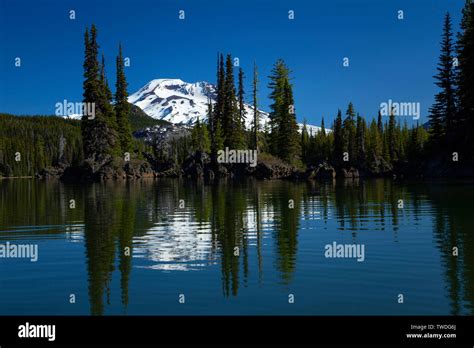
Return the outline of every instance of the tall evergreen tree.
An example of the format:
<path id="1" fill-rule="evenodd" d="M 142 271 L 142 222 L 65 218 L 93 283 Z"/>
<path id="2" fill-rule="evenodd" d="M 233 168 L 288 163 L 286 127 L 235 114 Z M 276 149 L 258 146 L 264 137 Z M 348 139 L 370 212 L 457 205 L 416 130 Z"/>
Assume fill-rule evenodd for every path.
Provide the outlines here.
<path id="1" fill-rule="evenodd" d="M 453 48 L 451 26 L 451 20 L 448 12 L 445 17 L 441 51 L 440 61 L 437 69 L 439 73 L 435 76 L 436 84 L 441 90 L 435 97 L 435 102 L 430 109 L 430 126 L 431 140 L 435 147 L 444 147 L 450 142 L 446 140 L 454 140 L 455 134 L 453 133 L 456 114 L 454 80 L 453 53 Z M 447 139 L 444 138 L 446 134 Z"/>
<path id="2" fill-rule="evenodd" d="M 222 126 L 224 134 L 224 144 L 230 148 L 236 149 L 243 147 L 244 137 L 243 130 L 243 126 L 240 122 L 239 110 L 238 109 L 234 79 L 233 67 L 231 55 L 228 54 L 226 58 L 225 70 L 224 93 L 224 102 L 222 122 Z"/>
<path id="3" fill-rule="evenodd" d="M 211 156 L 214 161 L 217 159 L 217 151 L 224 149 L 224 135 L 222 127 L 224 104 L 224 91 L 225 75 L 223 55 L 218 53 L 217 55 L 216 76 L 217 81 L 216 86 L 216 102 L 213 108 L 210 98 L 208 103 L 209 123 L 211 138 Z"/>
<path id="4" fill-rule="evenodd" d="M 381 136 L 382 138 L 382 154 L 384 159 L 388 162 L 392 161 L 391 160 L 390 155 L 389 144 L 388 137 L 389 139 L 388 132 L 388 126 L 386 121 L 383 126 L 383 132 Z"/>
<path id="5" fill-rule="evenodd" d="M 101 69 L 100 75 L 102 84 L 103 84 L 104 90 L 104 94 L 105 92 L 108 101 L 111 102 L 112 102 L 113 96 L 109 86 L 105 71 L 105 61 L 104 54 L 102 54 Z"/>
<path id="6" fill-rule="evenodd" d="M 127 152 L 131 150 L 132 140 L 131 128 L 129 120 L 130 108 L 128 101 L 127 83 L 124 70 L 124 62 L 121 43 L 119 46 L 119 52 L 116 61 L 116 83 L 115 106 L 116 116 L 119 134 L 119 138 L 122 152 Z"/>
<path id="7" fill-rule="evenodd" d="M 307 122 L 305 118 L 303 122 L 303 127 L 301 133 L 301 158 L 304 163 L 308 163 L 309 157 L 309 140 L 310 142 L 309 135 L 307 129 Z"/>
<path id="8" fill-rule="evenodd" d="M 209 152 L 211 148 L 211 144 L 209 138 L 208 129 L 206 125 L 201 123 L 198 118 L 193 128 L 191 133 L 192 145 L 193 151 Z"/>
<path id="9" fill-rule="evenodd" d="M 217 78 L 216 99 L 216 103 L 214 109 L 214 116 L 213 121 L 215 127 L 218 123 L 222 126 L 223 119 L 224 99 L 224 86 L 225 74 L 223 58 L 223 54 L 218 54 L 217 59 Z"/>
<path id="10" fill-rule="evenodd" d="M 365 162 L 366 158 L 366 149 L 365 145 L 366 127 L 365 120 L 359 115 L 357 116 L 356 135 L 356 144 L 358 165 L 363 166 Z"/>
<path id="11" fill-rule="evenodd" d="M 372 159 L 374 156 L 378 158 L 382 153 L 382 141 L 380 129 L 377 122 L 373 119 L 369 127 L 369 142 L 368 149 L 369 159 Z"/>
<path id="12" fill-rule="evenodd" d="M 357 155 L 356 132 L 356 127 L 354 117 L 355 119 L 355 111 L 352 102 L 348 103 L 348 108 L 346 112 L 346 117 L 343 123 L 343 130 L 344 152 L 347 152 L 349 155 L 349 164 L 355 164 L 357 160 Z"/>
<path id="13" fill-rule="evenodd" d="M 323 160 L 327 160 L 331 155 L 331 147 L 329 142 L 329 138 L 327 136 L 325 125 L 324 117 L 322 117 L 321 124 L 321 129 L 319 133 L 320 133 L 323 144 L 323 151 L 322 158 Z"/>
<path id="14" fill-rule="evenodd" d="M 253 127 L 252 131 L 253 145 L 255 150 L 259 151 L 259 118 L 257 100 L 258 77 L 258 75 L 256 63 L 254 63 L 253 76 Z"/>
<path id="15" fill-rule="evenodd" d="M 334 124 L 333 130 L 334 134 L 334 146 L 333 157 L 335 160 L 336 164 L 340 164 L 341 163 L 343 159 L 344 145 L 343 133 L 342 124 L 342 115 L 341 110 L 338 110 L 338 113 L 335 121 Z"/>
<path id="16" fill-rule="evenodd" d="M 245 127 L 245 123 L 246 113 L 244 103 L 244 84 L 243 79 L 244 81 L 244 76 L 243 69 L 239 67 L 238 84 L 238 93 L 239 113 L 239 119 L 240 125 L 241 127 Z"/>
<path id="17" fill-rule="evenodd" d="M 216 152 L 215 149 L 215 138 L 214 134 L 215 124 L 214 114 L 212 102 L 210 97 L 208 97 L 207 108 L 207 114 L 208 120 L 207 124 L 209 136 L 210 136 L 211 152 L 211 157 Z"/>
<path id="18" fill-rule="evenodd" d="M 99 46 L 97 42 L 97 30 L 95 25 L 91 25 L 90 33 L 86 28 L 85 37 L 84 81 L 83 86 L 83 100 L 86 105 L 94 106 L 94 115 L 83 115 L 81 125 L 85 159 L 90 159 L 101 162 L 111 157 L 119 154 L 119 143 L 117 138 L 115 116 L 113 108 L 109 102 L 106 95 L 104 85 L 101 80 L 100 73 L 100 65 L 97 58 Z"/>
<path id="19" fill-rule="evenodd" d="M 377 124 L 377 128 L 381 136 L 383 133 L 383 124 L 382 117 L 380 109 L 378 113 Z"/>
<path id="20" fill-rule="evenodd" d="M 455 127 L 458 138 L 461 138 L 461 145 L 470 151 L 465 151 L 470 154 L 471 159 L 474 159 L 474 67 L 474 3 L 470 0 L 466 0 L 463 10 L 463 15 L 461 23 L 461 31 L 458 36 L 457 49 L 458 60 L 457 79 L 457 98 L 459 106 L 457 119 L 458 123 Z"/>
<path id="21" fill-rule="evenodd" d="M 211 151 L 211 156 L 213 160 L 217 160 L 217 151 L 224 149 L 224 142 L 222 129 L 220 124 L 220 120 L 216 116 L 216 112 L 214 107 L 214 110 L 211 99 L 209 97 L 208 104 L 208 119 L 212 121 L 212 125 L 210 122 L 208 125 L 210 135 Z"/>
<path id="22" fill-rule="evenodd" d="M 392 108 L 390 113 L 389 122 L 387 132 L 387 147 L 389 158 L 393 161 L 397 159 L 396 156 L 396 147 L 397 143 L 396 134 L 396 122 L 394 113 Z"/>
<path id="23" fill-rule="evenodd" d="M 300 151 L 300 143 L 298 133 L 298 127 L 294 110 L 294 104 L 292 87 L 289 81 L 289 70 L 283 60 L 279 59 L 275 64 L 269 77 L 270 79 L 269 87 L 272 91 L 270 97 L 273 102 L 270 107 L 271 109 L 270 115 L 271 129 L 270 139 L 271 143 L 271 152 L 285 161 L 292 163 L 296 163 L 299 159 Z"/>

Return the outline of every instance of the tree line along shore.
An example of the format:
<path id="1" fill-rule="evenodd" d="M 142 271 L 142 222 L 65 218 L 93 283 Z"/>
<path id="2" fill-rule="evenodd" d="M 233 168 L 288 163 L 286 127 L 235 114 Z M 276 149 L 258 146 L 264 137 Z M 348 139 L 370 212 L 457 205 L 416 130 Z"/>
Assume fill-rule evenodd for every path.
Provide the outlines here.
<path id="1" fill-rule="evenodd" d="M 116 59 L 115 94 L 110 89 L 103 58 L 99 60 L 98 30 L 94 25 L 86 29 L 84 36 L 84 59 L 83 104 L 94 104 L 94 116 L 84 115 L 80 121 L 52 116 L 17 116 L 0 113 L 0 177 L 58 177 L 68 181 L 89 181 L 111 179 L 170 176 L 199 177 L 208 178 L 250 176 L 261 178 L 325 179 L 338 177 L 349 178 L 377 176 L 459 176 L 474 177 L 474 4 L 467 0 L 464 9 L 459 33 L 453 33 L 450 14 L 445 15 L 441 39 L 441 49 L 435 80 L 438 90 L 429 112 L 429 123 L 410 125 L 391 108 L 386 118 L 379 112 L 373 119 L 359 114 L 351 101 L 344 110 L 338 110 L 335 120 L 327 130 L 323 117 L 320 130 L 315 132 L 304 123 L 302 130 L 298 129 L 290 67 L 280 58 L 273 66 L 267 86 L 271 103 L 268 123 L 261 127 L 257 95 L 260 88 L 258 68 L 255 63 L 251 76 L 251 90 L 248 98 L 244 89 L 245 74 L 242 68 L 235 68 L 231 54 L 217 54 L 216 70 L 216 100 L 208 102 L 207 115 L 177 136 L 162 140 L 142 138 L 136 135 L 146 127 L 172 127 L 167 122 L 152 119 L 137 107 L 129 103 L 122 48 L 119 44 Z M 221 163 L 218 153 L 224 149 L 255 150 L 258 159 L 256 165 L 241 163 Z M 250 113 L 244 106 L 245 100 L 251 100 Z M 249 118 L 251 127 L 244 126 Z"/>

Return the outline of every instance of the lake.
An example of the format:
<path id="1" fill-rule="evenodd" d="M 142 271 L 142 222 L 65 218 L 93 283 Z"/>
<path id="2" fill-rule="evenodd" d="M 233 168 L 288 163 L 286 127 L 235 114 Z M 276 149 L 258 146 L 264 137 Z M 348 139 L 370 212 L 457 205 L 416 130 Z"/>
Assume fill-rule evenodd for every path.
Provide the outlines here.
<path id="1" fill-rule="evenodd" d="M 294 183 L 286 181 L 224 180 L 212 185 L 177 179 L 163 179 L 74 185 L 30 179 L 0 180 L 0 245 L 37 245 L 37 259 L 0 257 L 0 315 L 381 315 L 474 315 L 474 181 L 407 182 L 382 179 L 352 181 Z M 327 252 L 338 245 L 358 247 L 359 254 L 347 254 L 348 247 L 338 256 Z"/>

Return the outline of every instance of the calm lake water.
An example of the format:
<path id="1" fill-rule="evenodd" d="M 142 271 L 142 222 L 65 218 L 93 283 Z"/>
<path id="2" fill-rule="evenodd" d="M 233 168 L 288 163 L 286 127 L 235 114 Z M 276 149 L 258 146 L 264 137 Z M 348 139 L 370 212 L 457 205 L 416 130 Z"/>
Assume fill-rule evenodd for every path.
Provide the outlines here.
<path id="1" fill-rule="evenodd" d="M 38 244 L 38 262 L 32 262 L 28 259 L 0 258 L 0 315 L 237 315 L 280 315 L 474 315 L 474 182 L 399 182 L 390 180 L 342 181 L 335 183 L 294 183 L 282 181 L 221 182 L 212 186 L 181 180 L 156 180 L 83 185 L 71 185 L 27 179 L 0 180 L 0 244 Z M 334 243 L 363 245 L 365 259 L 361 263 L 354 258 L 325 258 L 325 245 Z M 76 304 L 69 303 L 70 294 L 75 294 Z M 398 294 L 403 294 L 403 304 L 398 303 Z M 453 247 L 457 247 L 459 255 L 453 257 Z M 185 304 L 179 302 L 180 294 L 184 295 Z M 289 294 L 294 295 L 294 303 L 289 303 Z M 76 208 L 69 208 L 72 198 Z"/>

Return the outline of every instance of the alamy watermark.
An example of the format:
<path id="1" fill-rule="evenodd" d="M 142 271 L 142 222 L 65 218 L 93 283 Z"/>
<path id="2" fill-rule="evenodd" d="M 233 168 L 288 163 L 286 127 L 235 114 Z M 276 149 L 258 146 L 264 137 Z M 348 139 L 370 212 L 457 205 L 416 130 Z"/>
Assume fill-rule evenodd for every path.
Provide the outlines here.
<path id="1" fill-rule="evenodd" d="M 339 244 L 335 241 L 331 244 L 325 244 L 325 252 L 324 254 L 326 258 L 356 258 L 358 262 L 363 262 L 365 259 L 365 244 Z"/>
<path id="2" fill-rule="evenodd" d="M 95 103 L 85 102 L 68 102 L 65 98 L 63 101 L 55 104 L 55 112 L 56 116 L 71 117 L 69 116 L 78 115 L 87 116 L 87 118 L 91 120 L 95 118 Z"/>
<path id="3" fill-rule="evenodd" d="M 218 157 L 217 159 L 218 163 L 249 163 L 250 167 L 255 167 L 257 164 L 257 150 L 240 150 L 230 149 L 226 146 L 225 150 L 219 150 L 217 153 Z"/>
<path id="4" fill-rule="evenodd" d="M 25 324 L 18 327 L 18 338 L 46 338 L 50 341 L 55 341 L 56 333 L 56 325 L 41 325 L 31 324 L 27 321 Z"/>
<path id="5" fill-rule="evenodd" d="M 0 244 L 0 258 L 25 258 L 30 259 L 31 262 L 36 262 L 38 259 L 38 244 L 15 244 L 8 242 L 4 244 Z"/>
<path id="6" fill-rule="evenodd" d="M 389 116 L 393 114 L 395 116 L 404 116 L 413 117 L 414 120 L 418 120 L 420 117 L 420 102 L 395 102 L 390 99 L 386 102 L 382 102 L 380 105 L 380 112 L 382 116 Z"/>

